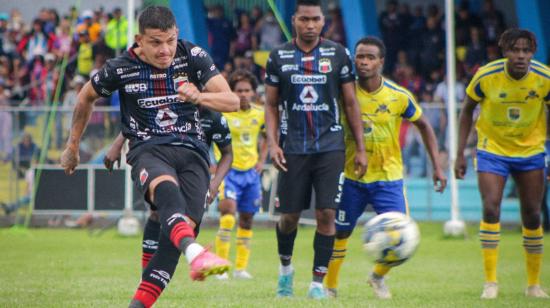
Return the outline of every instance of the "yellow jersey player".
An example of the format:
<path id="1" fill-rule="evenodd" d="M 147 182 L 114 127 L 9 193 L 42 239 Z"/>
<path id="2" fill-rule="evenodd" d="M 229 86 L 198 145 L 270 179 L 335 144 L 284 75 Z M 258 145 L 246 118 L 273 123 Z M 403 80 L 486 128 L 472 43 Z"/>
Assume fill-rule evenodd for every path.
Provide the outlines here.
<path id="1" fill-rule="evenodd" d="M 230 89 L 240 98 L 240 108 L 238 112 L 224 114 L 230 128 L 233 150 L 233 162 L 230 170 L 221 186 L 219 196 L 220 201 L 219 205 L 220 215 L 219 228 L 216 238 L 216 254 L 228 258 L 230 246 L 231 233 L 236 221 L 234 216 L 237 209 L 239 215 L 239 224 L 237 230 L 237 250 L 234 277 L 248 279 L 253 277 L 246 271 L 250 253 L 250 243 L 252 236 L 252 223 L 254 214 L 259 210 L 261 203 L 261 189 L 260 174 L 267 155 L 267 145 L 260 136 L 264 129 L 264 113 L 263 109 L 251 103 L 256 97 L 257 80 L 248 70 L 238 70 L 230 75 L 229 80 Z M 216 276 L 220 279 L 228 279 L 228 274 Z"/>
<path id="2" fill-rule="evenodd" d="M 434 186 L 437 192 L 442 192 L 446 185 L 446 179 L 436 160 L 438 151 L 436 138 L 432 128 L 423 115 L 413 96 L 406 90 L 381 75 L 385 54 L 385 47 L 382 41 L 375 37 L 366 37 L 357 42 L 355 48 L 355 63 L 358 80 L 356 84 L 356 93 L 364 125 L 364 141 L 367 151 L 368 165 L 367 172 L 362 176 L 357 176 L 354 170 L 355 143 L 348 129 L 345 134 L 346 152 L 345 177 L 341 200 L 336 217 L 336 238 L 333 252 L 325 282 L 328 292 L 332 297 L 336 297 L 339 272 L 346 253 L 348 239 L 367 204 L 372 204 L 377 214 L 393 211 L 409 214 L 403 187 L 403 165 L 399 140 L 399 132 L 402 119 L 410 120 L 419 130 L 432 162 Z M 369 283 L 373 288 L 376 296 L 383 299 L 391 298 L 391 294 L 384 282 L 384 277 L 391 268 L 382 264 L 376 264 L 369 277 Z"/>
<path id="3" fill-rule="evenodd" d="M 527 287 L 525 294 L 531 297 L 549 297 L 540 287 L 540 275 L 543 247 L 543 231 L 541 227 L 541 203 L 543 198 L 544 184 L 546 121 L 545 105 L 550 101 L 550 69 L 542 64 L 532 60 L 537 45 L 535 36 L 530 31 L 519 29 L 509 29 L 502 34 L 499 43 L 505 58 L 490 63 L 480 68 L 466 89 L 467 96 L 460 118 L 458 150 L 455 170 L 456 178 L 463 179 L 466 172 L 466 164 L 464 153 L 467 138 L 471 129 L 473 112 L 477 105 L 481 106 L 476 128 L 478 137 L 477 150 L 477 170 L 479 190 L 483 201 L 483 219 L 480 224 L 480 236 L 485 274 L 485 283 L 481 298 L 490 299 L 498 297 L 498 290 L 496 270 L 500 235 L 500 207 L 505 183 L 509 173 L 513 176 L 518 188 L 521 208 L 523 241 L 526 256 L 527 276 Z"/>

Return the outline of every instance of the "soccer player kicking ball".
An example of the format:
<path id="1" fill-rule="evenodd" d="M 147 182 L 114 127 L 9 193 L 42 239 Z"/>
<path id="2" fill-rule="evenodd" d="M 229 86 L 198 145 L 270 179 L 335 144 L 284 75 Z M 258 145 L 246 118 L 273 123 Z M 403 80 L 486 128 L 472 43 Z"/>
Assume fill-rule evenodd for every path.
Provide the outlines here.
<path id="1" fill-rule="evenodd" d="M 209 148 L 210 148 L 213 141 L 220 151 L 221 156 L 216 166 L 214 176 L 211 178 L 207 201 L 207 204 L 211 204 L 218 192 L 219 187 L 223 179 L 229 170 L 231 166 L 233 156 L 231 144 L 231 137 L 226 120 L 221 113 L 209 109 L 204 107 L 199 107 L 199 111 L 201 120 L 201 126 L 206 137 L 206 142 Z M 158 249 L 159 239 L 161 235 L 161 228 L 159 215 L 157 211 L 152 210 L 145 224 L 142 243 L 142 270 L 145 270 L 147 266 L 154 254 Z M 111 172 L 116 164 L 120 163 L 121 155 L 121 151 L 126 139 L 121 132 L 115 140 L 106 154 L 104 160 L 105 167 Z M 195 228 L 195 236 L 198 236 L 198 228 Z"/>
<path id="2" fill-rule="evenodd" d="M 218 206 L 221 216 L 219 222 L 219 229 L 215 239 L 216 247 L 216 253 L 222 258 L 227 259 L 229 255 L 231 232 L 235 224 L 235 210 L 239 212 L 239 219 L 237 233 L 235 270 L 233 274 L 234 278 L 249 279 L 253 276 L 246 271 L 250 254 L 250 242 L 253 234 L 252 229 L 253 218 L 261 204 L 261 189 L 260 174 L 267 155 L 267 144 L 264 138 L 260 139 L 264 125 L 264 109 L 251 104 L 256 97 L 257 80 L 251 72 L 244 70 L 237 70 L 229 76 L 229 85 L 231 89 L 240 99 L 240 111 L 225 114 L 231 134 L 234 157 L 231 169 L 224 179 L 219 195 L 220 201 Z M 218 279 L 228 279 L 228 274 L 218 275 Z"/>
<path id="3" fill-rule="evenodd" d="M 365 176 L 358 176 L 354 171 L 353 160 L 355 153 L 355 142 L 346 129 L 346 155 L 345 178 L 341 201 L 336 217 L 336 238 L 333 252 L 325 282 L 329 294 L 333 297 L 337 297 L 337 292 L 339 272 L 346 254 L 348 239 L 367 204 L 372 204 L 377 214 L 393 211 L 409 214 L 403 187 L 403 166 L 399 138 L 400 126 L 403 118 L 411 121 L 419 130 L 432 162 L 434 189 L 440 193 L 446 188 L 446 180 L 437 158 L 438 153 L 436 137 L 431 126 L 425 118 L 411 93 L 381 75 L 385 56 L 385 46 L 381 40 L 375 37 L 366 37 L 357 42 L 355 48 L 355 64 L 357 77 L 356 92 L 364 125 L 364 142 L 366 147 L 369 165 Z M 384 277 L 391 268 L 387 265 L 376 263 L 368 280 L 378 298 L 385 299 L 391 298 L 391 294 L 384 282 Z"/>
<path id="4" fill-rule="evenodd" d="M 541 63 L 531 60 L 538 44 L 535 37 L 530 31 L 519 29 L 509 29 L 502 34 L 498 45 L 506 58 L 491 62 L 480 68 L 466 89 L 467 96 L 460 117 L 459 136 L 455 174 L 458 179 L 464 179 L 467 165 L 464 155 L 467 138 L 471 130 L 474 110 L 479 103 L 481 108 L 476 126 L 477 134 L 477 170 L 479 190 L 483 201 L 483 219 L 480 224 L 480 235 L 485 275 L 485 283 L 481 298 L 492 299 L 498 297 L 497 270 L 498 248 L 500 237 L 500 209 L 503 191 L 507 177 L 511 174 L 517 185 L 521 209 L 523 244 L 525 251 L 527 274 L 527 283 L 526 296 L 544 298 L 550 297 L 540 288 L 540 276 L 543 252 L 543 231 L 541 225 L 541 204 L 543 197 L 545 181 L 545 144 L 547 125 L 545 108 L 550 102 L 550 69 Z"/>
<path id="5" fill-rule="evenodd" d="M 313 278 L 308 293 L 309 298 L 320 299 L 328 297 L 322 284 L 332 252 L 335 231 L 334 220 L 340 198 L 345 156 L 345 149 L 340 106 L 345 113 L 356 142 L 356 154 L 353 159 L 359 176 L 364 173 L 367 164 L 362 135 L 363 130 L 358 106 L 355 98 L 354 77 L 349 53 L 342 45 L 319 37 L 325 21 L 319 1 L 298 0 L 292 21 L 296 34 L 296 39 L 273 50 L 269 57 L 266 70 L 266 133 L 273 165 L 280 170 L 278 188 L 280 218 L 276 228 L 279 255 L 281 262 L 277 292 L 278 297 L 292 296 L 294 271 L 291 261 L 301 211 L 310 207 L 312 189 L 315 191 L 317 228 L 313 242 L 314 249 Z"/>
<path id="6" fill-rule="evenodd" d="M 120 56 L 108 61 L 104 67 L 85 85 L 79 94 L 74 113 L 70 136 L 66 148 L 61 157 L 61 164 L 67 174 L 72 174 L 79 162 L 78 151 L 81 137 L 93 109 L 93 104 L 99 96 L 109 96 L 114 90 L 119 90 L 121 101 L 122 133 L 131 142 L 127 159 L 132 168 L 132 178 L 146 199 L 159 214 L 162 231 L 157 251 L 142 274 L 141 281 L 131 303 L 130 307 L 148 307 L 153 305 L 173 276 L 180 256 L 183 252 L 190 265 L 190 272 L 192 280 L 202 280 L 207 276 L 229 271 L 229 262 L 206 250 L 195 241 L 195 229 L 201 222 L 207 193 L 209 186 L 208 149 L 200 123 L 198 104 L 219 111 L 231 112 L 238 110 L 238 97 L 232 93 L 226 81 L 219 73 L 209 55 L 199 47 L 185 41 L 179 41 L 174 15 L 167 7 L 149 6 L 139 16 L 139 33 L 136 37 L 136 43 Z"/>

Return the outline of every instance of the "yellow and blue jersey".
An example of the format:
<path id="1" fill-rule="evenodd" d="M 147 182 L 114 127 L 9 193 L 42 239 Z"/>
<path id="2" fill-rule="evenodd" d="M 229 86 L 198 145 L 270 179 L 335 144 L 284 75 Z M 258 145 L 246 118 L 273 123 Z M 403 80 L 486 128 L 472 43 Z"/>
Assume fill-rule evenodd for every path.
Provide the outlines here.
<path id="1" fill-rule="evenodd" d="M 536 60 L 531 61 L 528 73 L 520 80 L 513 79 L 506 70 L 507 59 L 501 59 L 492 62 L 480 68 L 475 75 L 466 90 L 467 95 L 472 99 L 479 102 L 481 110 L 476 125 L 478 136 L 477 149 L 501 156 L 523 158 L 545 152 L 544 144 L 546 139 L 546 124 L 545 106 L 550 103 L 550 69 Z"/>
<path id="2" fill-rule="evenodd" d="M 258 151 L 258 145 L 259 135 L 264 129 L 264 109 L 255 105 L 251 105 L 251 108 L 247 110 L 241 110 L 237 112 L 228 113 L 224 113 L 224 116 L 227 120 L 231 134 L 233 154 L 233 158 L 232 169 L 243 171 L 251 169 L 256 165 L 259 156 Z"/>
<path id="3" fill-rule="evenodd" d="M 345 131 L 346 155 L 345 174 L 346 178 L 363 183 L 370 183 L 382 181 L 395 181 L 403 178 L 403 167 L 399 137 L 400 126 L 403 118 L 413 121 L 417 120 L 422 116 L 422 111 L 412 94 L 402 87 L 387 79 L 382 79 L 382 85 L 375 91 L 369 93 L 356 84 L 356 96 L 360 106 L 361 116 L 364 126 L 364 141 L 367 153 L 368 163 L 367 171 L 363 177 L 359 178 L 354 174 L 354 159 L 356 151 L 356 145 L 352 133 L 347 124 Z"/>

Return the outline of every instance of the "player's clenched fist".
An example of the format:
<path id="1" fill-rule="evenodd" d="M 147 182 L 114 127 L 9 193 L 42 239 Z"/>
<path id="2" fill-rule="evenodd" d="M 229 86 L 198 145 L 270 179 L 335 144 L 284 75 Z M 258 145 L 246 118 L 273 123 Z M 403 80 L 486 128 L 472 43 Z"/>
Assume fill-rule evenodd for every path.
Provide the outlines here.
<path id="1" fill-rule="evenodd" d="M 195 85 L 191 83 L 187 82 L 186 82 L 177 89 L 179 96 L 183 101 L 190 102 L 194 104 L 198 104 L 200 100 L 201 93 Z"/>
<path id="2" fill-rule="evenodd" d="M 69 175 L 73 174 L 76 167 L 79 163 L 80 158 L 79 156 L 78 149 L 70 148 L 72 147 L 67 147 L 63 152 L 60 159 L 61 165 L 67 175 Z"/>

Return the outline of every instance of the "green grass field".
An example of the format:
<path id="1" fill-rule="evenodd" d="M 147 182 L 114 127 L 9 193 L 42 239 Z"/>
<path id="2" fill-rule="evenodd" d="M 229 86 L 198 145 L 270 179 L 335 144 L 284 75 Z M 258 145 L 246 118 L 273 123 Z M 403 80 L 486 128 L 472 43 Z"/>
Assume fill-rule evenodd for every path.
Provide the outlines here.
<path id="1" fill-rule="evenodd" d="M 393 299 L 388 302 L 375 299 L 365 279 L 372 264 L 362 252 L 359 233 L 354 234 L 342 271 L 339 299 L 315 303 L 305 297 L 311 276 L 313 227 L 304 227 L 299 229 L 293 262 L 297 270 L 295 281 L 295 297 L 291 299 L 278 299 L 274 297 L 278 267 L 275 234 L 272 229 L 261 228 L 255 229 L 249 270 L 255 277 L 249 281 L 218 281 L 212 278 L 204 282 L 190 282 L 186 263 L 183 257 L 174 278 L 157 303 L 156 307 L 321 307 L 326 305 L 341 307 L 550 307 L 550 300 L 528 299 L 523 296 L 526 279 L 520 231 L 504 231 L 501 239 L 499 268 L 500 298 L 494 301 L 479 300 L 483 278 L 477 227 L 470 226 L 468 239 L 443 239 L 440 224 L 424 222 L 421 226 L 422 241 L 416 255 L 408 262 L 390 272 L 387 282 L 393 293 Z M 121 238 L 112 230 L 99 237 L 90 237 L 84 230 L 33 229 L 26 232 L 16 232 L 4 228 L 0 233 L 0 246 L 2 250 L 0 261 L 0 307 L 126 307 L 138 284 L 141 264 L 140 238 Z M 542 286 L 550 287 L 550 258 L 547 253 L 542 273 Z M 200 243 L 213 243 L 215 229 L 206 229 L 199 236 Z M 548 235 L 545 240 L 546 247 L 550 247 Z M 234 258 L 234 248 L 230 257 Z"/>

